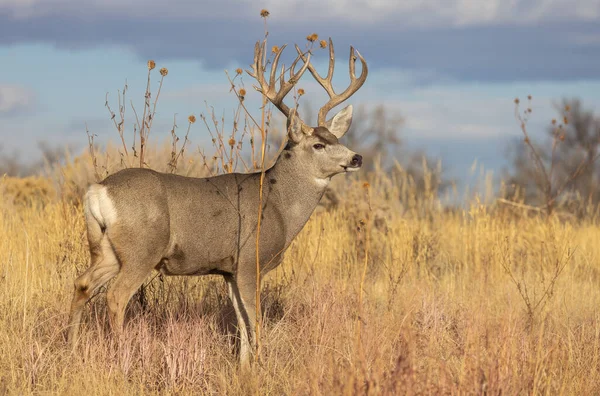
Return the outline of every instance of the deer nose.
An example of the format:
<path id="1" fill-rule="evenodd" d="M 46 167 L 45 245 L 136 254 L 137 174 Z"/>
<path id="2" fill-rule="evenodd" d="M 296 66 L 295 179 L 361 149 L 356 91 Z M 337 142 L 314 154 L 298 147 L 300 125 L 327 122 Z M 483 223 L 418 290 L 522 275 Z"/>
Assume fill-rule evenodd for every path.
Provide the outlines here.
<path id="1" fill-rule="evenodd" d="M 358 154 L 355 154 L 352 158 L 351 163 L 349 163 L 353 166 L 358 167 L 362 166 L 362 156 Z"/>

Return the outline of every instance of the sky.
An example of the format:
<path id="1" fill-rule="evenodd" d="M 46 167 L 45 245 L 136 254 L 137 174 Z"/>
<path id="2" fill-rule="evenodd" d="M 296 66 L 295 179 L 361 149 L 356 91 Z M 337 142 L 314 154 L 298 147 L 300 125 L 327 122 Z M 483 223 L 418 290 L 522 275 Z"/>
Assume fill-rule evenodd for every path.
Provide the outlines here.
<path id="1" fill-rule="evenodd" d="M 346 64 L 350 44 L 357 48 L 370 66 L 366 85 L 347 102 L 369 108 L 384 104 L 389 115 L 405 119 L 400 138 L 411 148 L 419 148 L 441 158 L 451 174 L 461 177 L 474 161 L 498 172 L 506 166 L 506 150 L 521 134 L 514 116 L 514 97 L 533 96 L 530 133 L 542 137 L 551 119 L 556 116 L 555 105 L 563 98 L 581 98 L 585 108 L 598 111 L 600 103 L 600 0 L 287 0 L 155 1 L 151 0 L 0 0 L 0 144 L 4 153 L 16 153 L 25 160 L 33 160 L 40 155 L 35 143 L 42 140 L 52 145 L 70 145 L 81 151 L 87 146 L 86 126 L 102 142 L 118 138 L 105 106 L 106 95 L 116 109 L 117 92 L 127 80 L 129 97 L 138 108 L 142 108 L 148 58 L 168 69 L 153 130 L 154 138 L 168 136 L 175 113 L 182 124 L 187 114 L 206 114 L 207 105 L 229 118 L 235 108 L 237 99 L 230 94 L 225 69 L 232 73 L 237 67 L 247 68 L 252 60 L 254 43 L 264 37 L 264 26 L 259 10 L 268 9 L 269 45 L 289 44 L 286 54 L 292 57 L 294 43 L 305 46 L 307 34 L 318 33 L 320 38 L 333 37 L 338 61 L 334 83 L 342 88 L 347 82 Z M 302 104 L 317 110 L 326 98 L 308 72 L 298 84 L 307 91 Z M 207 144 L 208 132 L 196 123 L 190 136 L 193 144 Z M 315 50 L 314 63 L 321 70 L 326 69 L 327 52 Z M 155 72 L 151 83 L 156 86 L 160 76 Z M 248 88 L 253 82 L 246 76 L 243 81 Z"/>

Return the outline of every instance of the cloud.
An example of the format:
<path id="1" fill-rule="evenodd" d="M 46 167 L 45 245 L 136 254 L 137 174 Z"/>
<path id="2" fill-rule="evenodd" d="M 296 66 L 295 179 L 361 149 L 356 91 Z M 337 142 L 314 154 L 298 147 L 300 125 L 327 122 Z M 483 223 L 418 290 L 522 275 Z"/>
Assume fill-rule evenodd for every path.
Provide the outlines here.
<path id="1" fill-rule="evenodd" d="M 505 23 L 537 23 L 545 21 L 566 20 L 594 20 L 600 18 L 600 6 L 596 0 L 488 0 L 479 2 L 468 0 L 411 0 L 399 1 L 377 0 L 290 0 L 283 2 L 279 0 L 264 0 L 260 6 L 271 11 L 271 15 L 279 19 L 302 25 L 316 20 L 360 22 L 362 24 L 373 24 L 388 20 L 392 20 L 403 26 L 420 26 L 433 25 L 460 26 Z M 209 20 L 214 18 L 245 19 L 256 19 L 259 11 L 255 2 L 248 0 L 235 0 L 203 1 L 201 7 L 190 7 L 188 0 L 171 0 L 168 4 L 164 1 L 152 0 L 89 0 L 85 1 L 77 0 L 1 0 L 0 10 L 13 18 L 24 19 L 62 15 L 63 16 L 92 19 L 98 16 L 119 14 L 128 18 L 144 18 L 163 17 L 181 19 Z"/>
<path id="2" fill-rule="evenodd" d="M 300 18 L 304 21 L 311 21 L 317 19 L 350 21 L 365 24 L 375 24 L 385 21 L 394 21 L 399 25 L 413 27 L 493 25 L 502 23 L 519 24 L 534 24 L 542 22 L 561 20 L 577 20 L 584 21 L 595 20 L 600 17 L 600 7 L 595 0 L 498 0 L 475 1 L 467 0 L 414 0 L 400 1 L 378 0 L 336 0 L 323 2 L 322 0 L 296 0 L 285 2 L 274 0 L 266 0 L 265 5 L 276 14 L 288 18 Z M 323 11 L 319 13 L 314 13 L 315 8 Z"/>
<path id="3" fill-rule="evenodd" d="M 468 81 L 567 80 L 600 78 L 600 23 L 600 2 L 593 0 L 513 0 L 476 2 L 468 0 L 411 0 L 394 2 L 385 0 L 294 0 L 287 2 L 268 0 L 264 6 L 272 11 L 269 21 L 270 42 L 276 44 L 302 42 L 308 33 L 317 32 L 323 37 L 334 37 L 339 57 L 352 44 L 362 52 L 373 69 L 401 69 L 424 78 L 423 83 L 445 79 Z M 263 36 L 263 26 L 254 3 L 244 0 L 226 0 L 203 3 L 203 7 L 190 7 L 188 2 L 177 0 L 168 2 L 134 0 L 129 2 L 88 0 L 83 7 L 78 0 L 0 0 L 0 45 L 43 43 L 69 50 L 97 47 L 115 46 L 129 49 L 143 59 L 195 60 L 207 68 L 218 69 L 232 65 L 247 65 L 252 58 L 252 43 Z"/>
<path id="4" fill-rule="evenodd" d="M 28 88 L 19 85 L 9 84 L 4 84 L 0 83 L 0 116 L 7 115 L 12 115 L 30 110 L 35 105 L 36 97 L 33 91 Z"/>

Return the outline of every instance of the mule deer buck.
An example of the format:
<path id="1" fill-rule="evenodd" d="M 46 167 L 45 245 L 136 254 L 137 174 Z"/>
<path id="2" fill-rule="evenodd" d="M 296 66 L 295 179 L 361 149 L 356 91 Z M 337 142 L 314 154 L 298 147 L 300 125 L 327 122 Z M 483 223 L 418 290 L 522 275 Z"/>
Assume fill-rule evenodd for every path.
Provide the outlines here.
<path id="1" fill-rule="evenodd" d="M 123 329 L 125 310 L 129 300 L 155 268 L 166 275 L 194 275 L 217 274 L 224 276 L 236 314 L 240 336 L 240 359 L 243 366 L 249 364 L 255 335 L 256 295 L 256 243 L 261 173 L 233 173 L 205 178 L 195 178 L 156 172 L 150 169 L 130 168 L 118 172 L 89 187 L 84 200 L 84 210 L 92 265 L 75 280 L 67 341 L 76 347 L 83 308 L 92 295 L 112 278 L 117 277 L 107 291 L 107 304 L 111 326 L 119 334 Z M 350 84 L 340 95 L 334 92 L 332 81 L 335 60 L 333 44 L 329 39 L 329 67 L 326 77 L 321 77 L 310 62 L 310 58 L 297 47 L 298 55 L 290 69 L 290 78 L 286 82 L 283 68 L 280 76 L 276 75 L 282 48 L 274 57 L 268 81 L 266 82 L 264 60 L 266 42 L 256 43 L 252 70 L 246 72 L 258 82 L 256 89 L 287 117 L 289 141 L 272 167 L 265 171 L 262 204 L 262 218 L 259 240 L 260 277 L 280 264 L 283 253 L 308 221 L 334 175 L 359 170 L 362 164 L 362 157 L 341 144 L 339 140 L 349 129 L 352 118 L 352 106 L 345 107 L 330 119 L 326 119 L 329 111 L 349 98 L 365 83 L 368 71 L 364 58 L 351 47 L 349 64 Z M 318 112 L 318 126 L 313 128 L 303 123 L 294 109 L 282 102 L 307 68 L 331 98 Z M 355 67 L 357 55 L 362 64 L 360 76 L 356 78 Z M 297 73 L 294 68 L 301 59 L 304 64 Z"/>

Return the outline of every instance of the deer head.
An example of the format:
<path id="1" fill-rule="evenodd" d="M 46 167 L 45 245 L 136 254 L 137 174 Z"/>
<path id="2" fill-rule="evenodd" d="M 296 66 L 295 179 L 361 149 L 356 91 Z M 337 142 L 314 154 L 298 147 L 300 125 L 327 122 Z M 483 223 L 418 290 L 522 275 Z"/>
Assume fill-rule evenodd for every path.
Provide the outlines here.
<path id="1" fill-rule="evenodd" d="M 298 55 L 289 69 L 289 80 L 285 78 L 286 68 L 282 66 L 279 77 L 276 76 L 280 57 L 286 46 L 282 46 L 273 59 L 268 83 L 264 77 L 265 69 L 264 62 L 266 41 L 256 43 L 252 71 L 246 71 L 260 84 L 254 88 L 260 92 L 287 117 L 288 133 L 288 143 L 283 154 L 284 158 L 295 157 L 302 165 L 302 169 L 318 179 L 328 179 L 336 174 L 359 170 L 362 164 L 362 157 L 341 144 L 339 140 L 349 130 L 352 120 L 352 105 L 345 107 L 329 120 L 325 119 L 330 110 L 342 103 L 355 93 L 366 81 L 368 69 L 365 59 L 351 46 L 350 50 L 349 66 L 350 84 L 341 94 L 336 94 L 332 85 L 335 57 L 333 42 L 329 38 L 329 63 L 328 72 L 325 78 L 321 77 L 310 62 L 311 53 L 305 53 L 296 45 Z M 328 94 L 330 99 L 318 112 L 318 126 L 314 127 L 308 126 L 301 120 L 296 107 L 291 108 L 283 102 L 284 98 L 299 80 L 307 69 Z M 362 68 L 360 76 L 356 78 L 355 65 L 357 57 L 361 60 Z M 297 73 L 294 69 L 301 59 L 304 64 Z M 279 79 L 279 90 L 275 88 Z"/>

